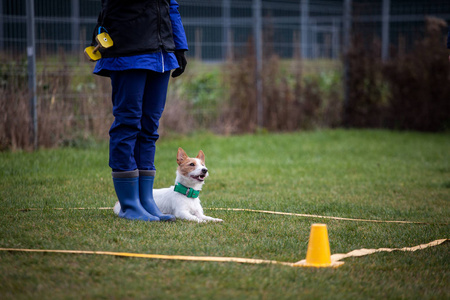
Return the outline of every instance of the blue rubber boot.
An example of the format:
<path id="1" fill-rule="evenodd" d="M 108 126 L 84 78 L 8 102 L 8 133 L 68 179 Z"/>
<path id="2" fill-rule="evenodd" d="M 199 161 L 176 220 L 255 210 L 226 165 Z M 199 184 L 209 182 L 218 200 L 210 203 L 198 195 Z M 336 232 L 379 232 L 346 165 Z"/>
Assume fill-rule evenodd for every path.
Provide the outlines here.
<path id="1" fill-rule="evenodd" d="M 119 213 L 119 217 L 131 220 L 156 221 L 160 221 L 159 218 L 148 213 L 142 206 L 139 197 L 139 183 L 138 170 L 133 171 L 123 172 L 112 172 L 113 181 L 115 190 L 120 203 L 121 209 Z"/>
<path id="2" fill-rule="evenodd" d="M 155 202 L 153 196 L 153 187 L 155 174 L 155 170 L 139 170 L 139 195 L 141 203 L 145 210 L 152 215 L 156 216 L 162 221 L 174 221 L 176 220 L 175 216 L 167 214 L 163 214 L 158 207 Z"/>

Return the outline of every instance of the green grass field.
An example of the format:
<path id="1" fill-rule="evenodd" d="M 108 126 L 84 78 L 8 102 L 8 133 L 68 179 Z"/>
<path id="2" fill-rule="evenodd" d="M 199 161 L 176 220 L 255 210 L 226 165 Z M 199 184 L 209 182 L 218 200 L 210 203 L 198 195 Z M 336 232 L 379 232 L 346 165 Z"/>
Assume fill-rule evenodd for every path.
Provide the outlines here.
<path id="1" fill-rule="evenodd" d="M 399 247 L 414 246 L 450 236 L 450 136 L 446 134 L 431 134 L 404 132 L 341 130 L 312 132 L 221 137 L 210 135 L 162 138 L 158 143 L 156 188 L 172 185 L 175 175 L 177 147 L 183 147 L 191 156 L 203 149 L 210 175 L 200 196 L 204 208 L 245 208 L 364 219 L 425 221 L 427 225 L 355 222 L 241 212 L 205 210 L 206 214 L 225 219 L 223 224 L 199 224 L 179 220 L 174 223 L 149 223 L 119 219 L 109 210 L 55 210 L 51 208 L 98 207 L 112 207 L 116 201 L 108 164 L 108 148 L 106 144 L 89 145 L 84 148 L 64 148 L 32 152 L 0 153 L 0 247 L 11 248 L 86 250 L 181 255 L 241 257 L 293 262 L 305 259 L 311 223 L 327 223 L 332 253 L 343 253 L 362 248 Z M 450 299 L 450 261 L 449 242 L 439 246 L 415 252 L 378 253 L 364 257 L 347 259 L 342 267 L 335 269 L 294 268 L 276 265 L 247 265 L 235 263 L 217 263 L 173 261 L 88 255 L 0 252 L 0 299 L 151 299 L 155 298 L 184 299 Z M 19 211 L 26 208 L 41 208 L 36 211 Z"/>

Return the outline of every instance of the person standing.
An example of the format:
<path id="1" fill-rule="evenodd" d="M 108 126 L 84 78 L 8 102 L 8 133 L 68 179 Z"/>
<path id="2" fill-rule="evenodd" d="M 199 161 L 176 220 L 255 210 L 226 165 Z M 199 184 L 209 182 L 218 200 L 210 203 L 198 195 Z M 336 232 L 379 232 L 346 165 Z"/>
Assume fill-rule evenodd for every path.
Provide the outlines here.
<path id="1" fill-rule="evenodd" d="M 184 53 L 188 48 L 185 32 L 178 9 L 180 5 L 174 0 L 102 0 L 102 9 L 98 18 L 98 22 L 93 34 L 93 44 L 97 34 L 107 31 L 113 42 L 112 48 L 100 49 L 102 57 L 95 66 L 94 74 L 110 77 L 112 88 L 112 98 L 114 121 L 110 129 L 109 165 L 112 170 L 112 177 L 116 194 L 121 205 L 120 217 L 133 220 L 156 221 L 175 221 L 175 216 L 162 214 L 156 205 L 153 196 L 153 186 L 156 170 L 154 163 L 155 153 L 155 144 L 159 137 L 158 131 L 159 121 L 164 109 L 171 70 L 173 78 L 179 76 L 184 72 L 187 63 Z"/>

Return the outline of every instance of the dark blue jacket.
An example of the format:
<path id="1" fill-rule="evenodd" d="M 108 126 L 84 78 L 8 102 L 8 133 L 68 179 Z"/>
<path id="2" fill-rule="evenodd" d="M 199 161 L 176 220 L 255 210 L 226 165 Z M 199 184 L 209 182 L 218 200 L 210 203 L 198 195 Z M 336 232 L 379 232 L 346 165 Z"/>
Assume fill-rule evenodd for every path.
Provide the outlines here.
<path id="1" fill-rule="evenodd" d="M 102 10 L 99 16 L 97 26 L 94 32 L 95 37 L 103 28 L 109 33 L 114 44 L 111 48 L 100 50 L 103 58 L 129 56 L 152 53 L 162 50 L 168 52 L 172 52 L 176 50 L 187 50 L 187 44 L 184 30 L 178 10 L 178 3 L 174 0 L 102 0 Z"/>

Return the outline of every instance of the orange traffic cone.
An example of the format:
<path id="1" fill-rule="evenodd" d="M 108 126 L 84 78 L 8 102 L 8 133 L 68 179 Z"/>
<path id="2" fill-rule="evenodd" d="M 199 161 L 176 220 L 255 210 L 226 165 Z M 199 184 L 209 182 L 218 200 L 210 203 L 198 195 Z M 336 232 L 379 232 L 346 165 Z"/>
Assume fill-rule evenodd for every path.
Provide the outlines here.
<path id="1" fill-rule="evenodd" d="M 303 260 L 295 264 L 296 266 L 311 267 L 337 267 L 343 264 L 343 262 L 332 262 L 328 237 L 328 233 L 326 224 L 312 224 L 311 229 L 306 258 L 306 260 Z"/>

